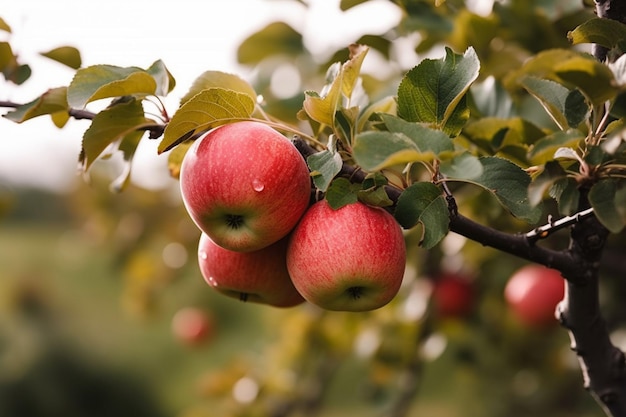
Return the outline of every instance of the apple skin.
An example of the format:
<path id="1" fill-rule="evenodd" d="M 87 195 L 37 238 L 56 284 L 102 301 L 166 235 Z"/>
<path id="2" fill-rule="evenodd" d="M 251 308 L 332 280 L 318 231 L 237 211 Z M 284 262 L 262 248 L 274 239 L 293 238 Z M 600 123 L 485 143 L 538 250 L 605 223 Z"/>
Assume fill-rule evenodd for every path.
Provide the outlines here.
<path id="1" fill-rule="evenodd" d="M 556 307 L 564 297 L 565 291 L 565 282 L 559 271 L 535 264 L 531 264 L 518 269 L 509 279 L 505 287 L 504 296 L 514 315 L 522 324 L 532 328 L 540 328 L 558 324 L 555 315 Z"/>
<path id="2" fill-rule="evenodd" d="M 309 205 L 311 185 L 309 170 L 304 159 L 288 139 L 270 127 L 260 122 L 244 121 L 220 126 L 194 142 L 183 159 L 180 175 L 180 185 L 183 202 L 188 213 L 197 226 L 219 245 L 230 250 L 246 252 L 258 250 L 278 241 L 291 231 Z"/>
<path id="3" fill-rule="evenodd" d="M 475 298 L 475 292 L 473 282 L 467 277 L 453 273 L 443 273 L 435 278 L 433 285 L 432 299 L 434 306 L 434 310 L 439 317 L 446 318 L 461 318 L 469 316 L 473 310 Z"/>
<path id="4" fill-rule="evenodd" d="M 202 233 L 198 244 L 198 260 L 201 273 L 206 283 L 217 291 L 227 296 L 241 300 L 279 307 L 293 307 L 305 301 L 292 284 L 286 265 L 286 259 L 287 237 L 273 244 L 257 251 L 249 252 L 237 252 L 226 249 L 213 242 L 206 233 Z"/>
<path id="5" fill-rule="evenodd" d="M 172 319 L 171 326 L 172 332 L 177 339 L 188 345 L 199 345 L 209 341 L 214 336 L 215 328 L 215 324 L 212 316 L 204 310 L 194 307 L 184 307 L 176 312 Z"/>
<path id="6" fill-rule="evenodd" d="M 377 309 L 385 305 L 393 299 L 399 290 L 404 274 L 406 259 L 406 249 L 402 230 L 393 217 L 383 209 L 371 207 L 359 202 L 347 205 L 337 210 L 333 210 L 326 200 L 321 200 L 310 207 L 292 233 L 287 251 L 287 267 L 295 287 L 306 300 L 324 309 L 338 311 L 365 311 Z"/>

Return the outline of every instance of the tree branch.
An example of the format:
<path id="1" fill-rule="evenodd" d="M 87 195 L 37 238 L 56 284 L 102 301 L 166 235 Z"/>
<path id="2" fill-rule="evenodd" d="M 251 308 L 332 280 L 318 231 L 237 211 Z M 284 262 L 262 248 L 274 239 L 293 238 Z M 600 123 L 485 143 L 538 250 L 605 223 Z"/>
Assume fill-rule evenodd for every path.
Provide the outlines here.
<path id="1" fill-rule="evenodd" d="M 90 111 L 72 108 L 68 108 L 67 111 L 70 116 L 77 120 L 93 120 L 96 115 L 97 114 Z M 163 134 L 166 125 L 156 124 L 155 125 L 147 126 L 142 127 L 141 130 L 149 132 L 149 139 L 155 139 L 159 137 Z M 18 108 L 24 104 L 17 103 L 10 101 L 4 101 L 0 100 L 0 108 Z"/>
<path id="2" fill-rule="evenodd" d="M 571 232 L 570 252 L 573 257 L 582 261 L 583 267 L 578 271 L 563 273 L 566 278 L 566 296 L 557 309 L 557 314 L 562 324 L 569 332 L 572 350 L 578 355 L 584 380 L 584 385 L 609 417 L 626 417 L 626 358 L 621 350 L 613 346 L 605 321 L 601 315 L 599 301 L 599 269 L 601 256 L 609 233 L 594 216 L 574 225 Z"/>

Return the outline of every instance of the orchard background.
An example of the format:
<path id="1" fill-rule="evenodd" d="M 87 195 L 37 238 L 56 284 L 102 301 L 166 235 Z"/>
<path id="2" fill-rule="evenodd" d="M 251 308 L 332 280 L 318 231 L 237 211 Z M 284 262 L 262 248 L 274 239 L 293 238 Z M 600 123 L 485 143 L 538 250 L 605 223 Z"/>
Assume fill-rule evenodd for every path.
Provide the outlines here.
<path id="1" fill-rule="evenodd" d="M 398 23 L 384 32 L 346 36 L 341 47 L 313 51 L 302 29 L 280 19 L 250 34 L 237 48 L 237 58 L 247 74 L 232 74 L 211 66 L 196 68 L 198 78 L 181 92 L 173 66 L 157 57 L 149 63 L 83 62 L 81 51 L 63 45 L 42 51 L 50 62 L 30 64 L 14 44 L 14 22 L 0 19 L 0 67 L 4 75 L 0 127 L 43 122 L 41 136 L 82 125 L 76 156 L 81 176 L 62 193 L 4 183 L 0 191 L 0 309 L 0 416 L 100 415 L 105 416 L 279 416 L 296 415 L 569 416 L 626 415 L 626 369 L 620 347 L 626 347 L 624 293 L 624 114 L 625 61 L 621 59 L 626 31 L 623 2 L 539 1 L 351 1 L 336 4 L 346 14 L 382 2 L 399 14 Z M 218 125 L 251 119 L 264 121 L 294 139 L 310 167 L 318 196 L 337 206 L 357 200 L 388 209 L 405 229 L 408 261 L 403 286 L 390 304 L 368 313 L 328 312 L 307 304 L 285 310 L 239 302 L 212 291 L 201 279 L 196 256 L 199 233 L 182 206 L 176 179 L 183 156 L 191 141 Z M 568 295 L 555 314 L 537 315 L 545 306 L 531 304 L 521 317 L 509 303 L 506 288 L 512 274 L 528 264 L 543 264 L 559 270 L 566 279 Z M 163 163 L 167 186 L 148 189 L 133 181 L 133 160 L 150 149 Z M 6 92 L 27 88 L 31 76 L 62 64 L 71 69 L 71 81 L 62 86 L 50 78 L 48 88 L 21 102 Z M 306 14 L 307 1 L 271 1 L 276 9 L 295 6 Z M 29 137 L 2 135 L 1 140 L 29 149 Z M 168 24 L 162 10 L 145 24 Z M 334 28 L 321 22 L 316 30 L 328 35 Z M 189 333 L 180 323 L 200 325 Z M 541 302 L 547 288 L 531 299 Z"/>

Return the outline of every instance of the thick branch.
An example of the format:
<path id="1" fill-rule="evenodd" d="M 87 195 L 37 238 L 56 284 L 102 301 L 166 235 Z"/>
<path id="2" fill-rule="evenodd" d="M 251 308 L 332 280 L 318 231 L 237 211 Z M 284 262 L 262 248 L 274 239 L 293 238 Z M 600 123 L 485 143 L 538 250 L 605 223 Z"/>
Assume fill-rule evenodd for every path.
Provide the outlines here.
<path id="1" fill-rule="evenodd" d="M 562 323 L 569 331 L 572 348 L 579 357 L 585 386 L 604 410 L 608 416 L 619 417 L 626 416 L 626 359 L 623 352 L 612 345 L 605 321 L 600 313 L 599 298 L 599 268 L 601 256 L 608 232 L 594 216 L 572 227 L 570 252 L 574 258 L 582 260 L 583 266 L 578 272 L 574 271 L 574 276 L 564 274 L 568 279 L 566 285 L 566 295 L 557 312 Z"/>

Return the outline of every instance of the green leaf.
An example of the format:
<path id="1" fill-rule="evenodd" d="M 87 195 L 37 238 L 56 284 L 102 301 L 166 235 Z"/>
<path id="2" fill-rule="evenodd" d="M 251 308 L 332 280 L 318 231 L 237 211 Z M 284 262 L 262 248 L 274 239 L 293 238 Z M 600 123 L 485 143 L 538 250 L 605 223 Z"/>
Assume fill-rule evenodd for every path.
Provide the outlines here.
<path id="1" fill-rule="evenodd" d="M 335 178 L 330 185 L 326 193 L 325 198 L 331 207 L 336 210 L 344 206 L 358 201 L 358 192 L 360 189 L 360 184 L 352 184 L 347 178 Z"/>
<path id="2" fill-rule="evenodd" d="M 432 129 L 420 124 L 406 121 L 398 117 L 387 114 L 381 114 L 380 116 L 389 131 L 396 133 L 402 133 L 414 142 L 419 150 L 424 153 L 428 152 L 437 155 L 447 151 L 453 151 L 454 147 L 453 143 L 449 136 L 440 131 Z"/>
<path id="3" fill-rule="evenodd" d="M 122 153 L 124 163 L 122 171 L 114 181 L 110 185 L 110 189 L 114 192 L 122 192 L 130 182 L 131 177 L 132 161 L 144 132 L 135 130 L 130 132 L 121 139 L 120 144 L 118 148 Z"/>
<path id="4" fill-rule="evenodd" d="M 553 81 L 538 78 L 530 76 L 526 76 L 521 81 L 522 86 L 532 95 L 537 98 L 558 126 L 562 129 L 569 127 L 575 127 L 582 122 L 587 113 L 588 109 L 584 101 L 584 97 L 576 90 L 571 91 L 562 85 Z"/>
<path id="5" fill-rule="evenodd" d="M 249 65 L 254 65 L 259 63 L 269 57 L 279 55 L 295 57 L 303 53 L 305 49 L 302 35 L 287 24 L 283 22 L 273 22 L 244 40 L 239 46 L 237 52 L 237 58 L 239 63 Z"/>
<path id="6" fill-rule="evenodd" d="M 481 175 L 473 178 L 468 175 L 463 175 L 456 177 L 448 177 L 447 181 L 458 181 L 470 183 L 481 187 L 495 196 L 500 203 L 513 215 L 530 223 L 534 223 L 538 221 L 541 215 L 541 210 L 537 207 L 531 206 L 528 196 L 528 188 L 531 181 L 529 176 L 525 171 L 515 164 L 505 159 L 497 157 L 482 157 L 479 160 L 483 167 L 483 171 Z"/>
<path id="7" fill-rule="evenodd" d="M 548 161 L 543 168 L 543 169 L 533 180 L 529 186 L 528 191 L 529 197 L 529 201 L 532 206 L 536 206 L 543 200 L 544 196 L 556 182 L 565 178 L 567 174 L 558 162 L 554 161 Z"/>
<path id="8" fill-rule="evenodd" d="M 41 55 L 48 58 L 58 62 L 69 67 L 73 69 L 77 69 L 81 67 L 82 63 L 81 55 L 78 49 L 74 47 L 68 46 L 63 46 L 52 49 L 46 52 L 41 53 Z"/>
<path id="9" fill-rule="evenodd" d="M 307 159 L 307 163 L 309 167 L 314 184 L 320 191 L 325 192 L 333 179 L 341 170 L 343 163 L 341 156 L 336 150 L 335 141 L 331 139 L 329 149 L 310 155 Z"/>
<path id="10" fill-rule="evenodd" d="M 461 177 L 471 180 L 472 179 L 479 178 L 483 173 L 483 166 L 478 157 L 475 156 L 467 152 L 455 156 L 451 159 L 442 161 L 439 168 L 440 172 L 446 177 L 458 178 Z"/>
<path id="11" fill-rule="evenodd" d="M 600 105 L 616 96 L 615 81 L 612 71 L 605 65 L 599 62 L 591 55 L 565 49 L 553 49 L 540 52 L 526 62 L 518 72 L 517 78 L 521 80 L 525 74 L 558 82 L 571 90 L 578 88 L 585 97 L 594 105 Z"/>
<path id="12" fill-rule="evenodd" d="M 558 203 L 559 213 L 566 216 L 574 214 L 577 210 L 579 205 L 580 193 L 578 188 L 578 184 L 575 179 L 568 177 L 556 179 L 549 191 L 550 196 L 554 198 Z"/>
<path id="13" fill-rule="evenodd" d="M 215 88 L 227 89 L 248 95 L 252 100 L 256 101 L 257 94 L 252 86 L 242 78 L 237 75 L 220 71 L 206 71 L 196 78 L 188 92 L 181 99 L 181 105 L 188 101 L 194 96 L 204 90 Z"/>
<path id="14" fill-rule="evenodd" d="M 594 210 L 595 215 L 598 219 L 607 229 L 613 233 L 619 233 L 624 227 L 626 223 L 626 213 L 624 207 L 624 203 L 626 203 L 626 193 L 623 188 L 619 189 L 616 181 L 612 179 L 606 179 L 598 182 L 591 187 L 588 195 L 589 201 Z"/>
<path id="15" fill-rule="evenodd" d="M 68 103 L 72 107 L 81 109 L 85 107 L 87 103 L 100 99 L 114 97 L 155 94 L 157 89 L 157 83 L 154 77 L 147 72 L 139 68 L 133 67 L 128 67 L 124 68 L 110 65 L 94 65 L 77 71 L 68 88 Z"/>
<path id="16" fill-rule="evenodd" d="M 152 120 L 145 118 L 143 107 L 140 101 L 133 99 L 112 106 L 102 111 L 95 116 L 90 126 L 85 132 L 83 136 L 83 149 L 81 161 L 85 171 L 89 169 L 92 164 L 102 153 L 109 145 L 130 135 L 143 134 L 141 129 L 155 124 Z"/>
<path id="17" fill-rule="evenodd" d="M 617 46 L 618 42 L 626 39 L 626 25 L 615 20 L 602 18 L 593 18 L 586 21 L 568 33 L 568 38 L 572 44 L 592 43 L 600 45 L 610 49 Z"/>
<path id="18" fill-rule="evenodd" d="M 420 243 L 424 248 L 429 249 L 433 247 L 442 240 L 448 232 L 449 228 L 449 213 L 446 201 L 442 194 L 441 190 L 434 184 L 425 182 L 419 182 L 413 184 L 403 191 L 397 202 L 394 215 L 399 224 L 406 229 L 410 229 L 420 223 L 423 225 L 423 231 L 422 238 Z"/>
<path id="19" fill-rule="evenodd" d="M 356 136 L 355 143 L 353 147 L 353 156 L 357 164 L 366 171 L 375 171 L 398 165 L 424 160 L 430 160 L 435 156 L 431 153 L 422 153 L 415 142 L 403 134 L 384 131 L 366 131 Z"/>
<path id="20" fill-rule="evenodd" d="M 527 145 L 533 143 L 546 135 L 540 128 L 526 120 L 518 117 L 506 119 L 491 117 L 485 117 L 469 124 L 465 127 L 463 133 L 469 140 L 492 153 L 496 152 L 508 145 Z"/>
<path id="21" fill-rule="evenodd" d="M 398 115 L 406 121 L 427 123 L 435 128 L 443 130 L 450 119 L 455 115 L 454 121 L 458 123 L 459 116 L 457 107 L 472 84 L 479 75 L 480 63 L 474 50 L 470 47 L 462 56 L 453 53 L 450 49 L 446 47 L 446 57 L 438 60 L 426 59 L 407 73 L 403 78 L 398 89 Z M 465 109 L 461 108 L 461 113 L 465 113 Z"/>
<path id="22" fill-rule="evenodd" d="M 20 123 L 38 116 L 52 114 L 60 112 L 68 113 L 68 107 L 66 95 L 67 91 L 67 87 L 60 87 L 58 88 L 50 89 L 34 101 L 20 106 L 3 116 L 15 122 Z"/>
<path id="23" fill-rule="evenodd" d="M 353 147 L 353 156 L 358 165 L 367 171 L 376 171 L 396 165 L 414 162 L 431 160 L 441 153 L 454 150 L 452 142 L 448 135 L 438 130 L 432 129 L 416 123 L 411 123 L 390 115 L 380 114 L 390 131 L 366 131 L 357 135 Z"/>
<path id="24" fill-rule="evenodd" d="M 163 153 L 196 134 L 214 127 L 234 121 L 246 120 L 250 118 L 255 108 L 255 101 L 247 94 L 221 88 L 210 88 L 199 93 L 183 104 L 173 116 L 165 129 L 163 138 L 158 147 L 158 153 Z"/>
<path id="25" fill-rule="evenodd" d="M 376 172 L 367 175 L 362 184 L 362 189 L 357 192 L 357 194 L 359 201 L 372 206 L 385 207 L 392 206 L 394 203 L 389 197 L 384 187 L 388 184 L 388 180 L 381 172 Z"/>
<path id="26" fill-rule="evenodd" d="M 561 148 L 573 148 L 580 142 L 585 139 L 585 134 L 576 129 L 569 129 L 565 131 L 558 131 L 537 141 L 531 149 L 529 153 L 529 158 L 532 163 L 538 165 L 555 158 L 555 152 Z"/>
<path id="27" fill-rule="evenodd" d="M 152 76 L 156 82 L 157 85 L 154 94 L 158 96 L 166 96 L 175 88 L 176 82 L 174 78 L 167 68 L 162 60 L 157 60 L 145 71 Z"/>

